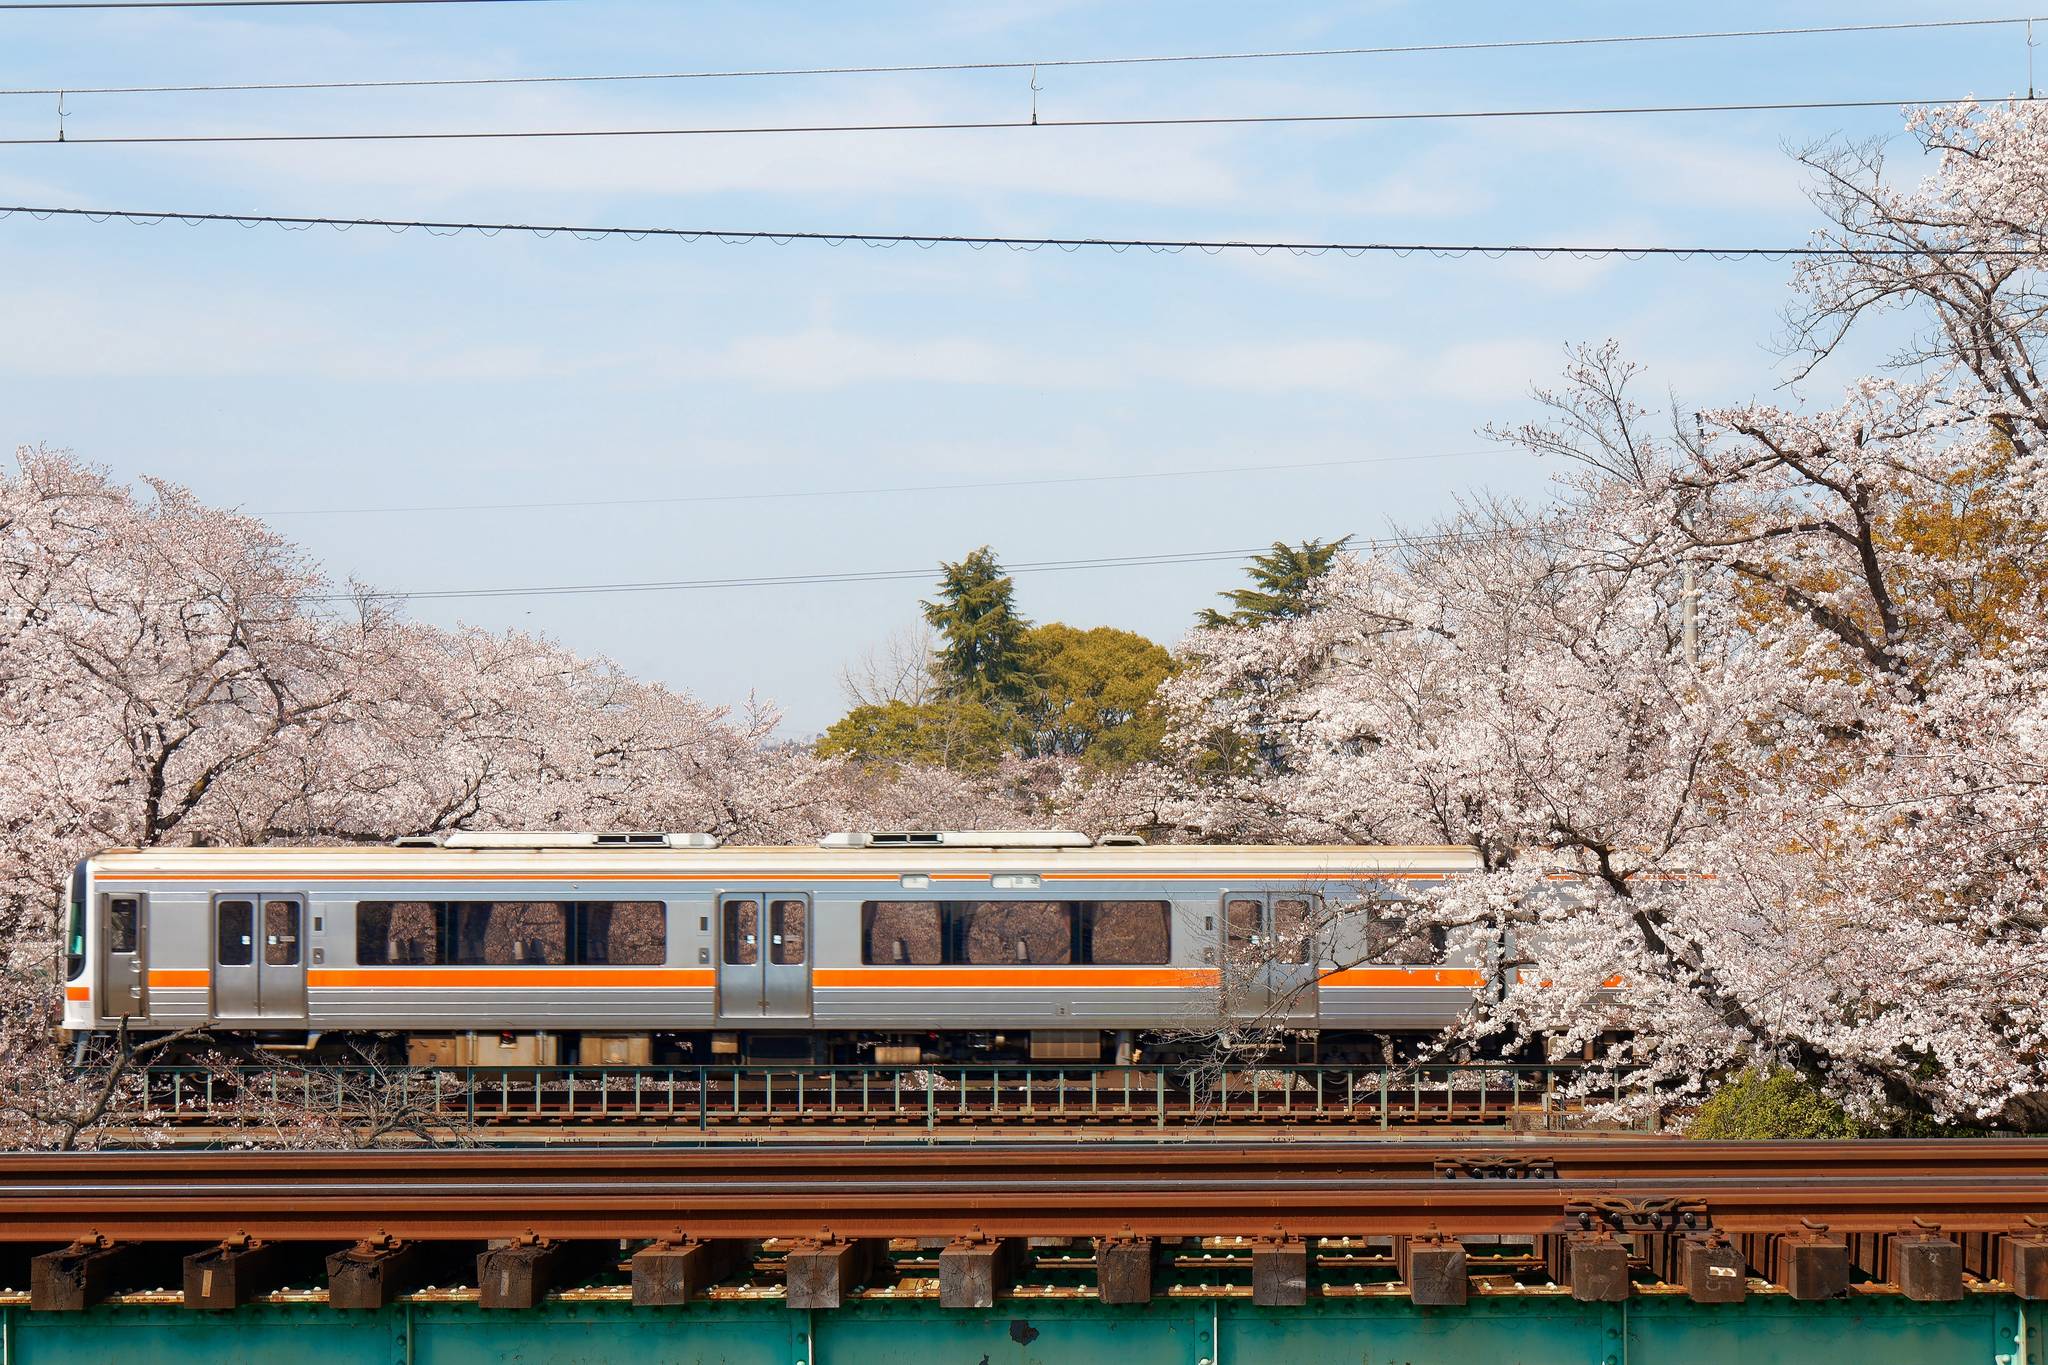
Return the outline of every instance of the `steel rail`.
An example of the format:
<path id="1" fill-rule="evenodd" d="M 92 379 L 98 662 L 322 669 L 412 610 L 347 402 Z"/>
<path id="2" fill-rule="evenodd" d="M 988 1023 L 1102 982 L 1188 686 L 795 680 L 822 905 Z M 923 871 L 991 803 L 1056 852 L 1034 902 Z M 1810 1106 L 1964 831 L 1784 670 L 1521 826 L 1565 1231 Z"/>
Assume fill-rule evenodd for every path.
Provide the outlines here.
<path id="1" fill-rule="evenodd" d="M 0 1242 L 55 1244 L 94 1236 L 143 1241 L 215 1240 L 237 1233 L 283 1241 L 346 1241 L 380 1232 L 408 1240 L 460 1240 L 533 1235 L 565 1239 L 949 1236 L 1231 1235 L 1550 1234 L 1573 1229 L 1573 1209 L 1601 1209 L 1624 1230 L 1659 1230 L 1659 1212 L 1687 1206 L 1725 1233 L 1776 1232 L 1821 1222 L 1834 1232 L 1895 1232 L 1919 1219 L 1951 1232 L 2003 1232 L 2048 1215 L 2048 1143 L 1700 1144 L 1640 1141 L 1529 1144 L 1560 1157 L 1556 1177 L 1492 1179 L 1436 1172 L 1435 1159 L 1497 1152 L 1501 1144 L 1258 1144 L 1223 1151 L 1148 1144 L 953 1150 L 735 1151 L 104 1154 L 0 1157 Z"/>
<path id="2" fill-rule="evenodd" d="M 1127 1138 L 1066 1141 L 993 1141 L 940 1149 L 921 1142 L 842 1142 L 783 1146 L 465 1148 L 374 1152 L 217 1151 L 197 1150 L 0 1154 L 0 1185 L 70 1176 L 82 1182 L 173 1174 L 182 1182 L 230 1184 L 268 1176 L 377 1183 L 402 1175 L 411 1182 L 436 1182 L 502 1178 L 511 1172 L 544 1173 L 551 1178 L 656 1178 L 710 1172 L 733 1178 L 761 1172 L 781 1178 L 905 1175 L 956 1178 L 1065 1178 L 1070 1173 L 1156 1172 L 1169 1164 L 1176 1172 L 1226 1178 L 1284 1169 L 1315 1176 L 1429 1177 L 1453 1162 L 1482 1170 L 1511 1162 L 1548 1166 L 1562 1179 L 1629 1179 L 1655 1176 L 1788 1178 L 2048 1175 L 2048 1139 L 1718 1142 L 1624 1136 L 1339 1139 L 1306 1137 L 1197 1142 Z"/>

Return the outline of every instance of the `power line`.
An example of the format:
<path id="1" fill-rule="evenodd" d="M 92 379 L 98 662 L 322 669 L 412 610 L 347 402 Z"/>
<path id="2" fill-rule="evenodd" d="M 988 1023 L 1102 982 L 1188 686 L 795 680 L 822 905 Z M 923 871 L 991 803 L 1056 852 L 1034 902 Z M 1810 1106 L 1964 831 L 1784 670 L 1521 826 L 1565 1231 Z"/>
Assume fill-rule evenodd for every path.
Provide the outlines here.
<path id="1" fill-rule="evenodd" d="M 494 3 L 542 3 L 556 0 L 38 0 L 4 0 L 0 5 L 0 11 L 143 10 L 205 8 L 283 8 L 342 5 L 475 4 Z"/>
<path id="2" fill-rule="evenodd" d="M 554 75 L 122 86 L 0 89 L 0 95 L 80 95 L 257 92 L 669 81 L 1028 70 L 1539 49 L 1951 29 L 2024 26 L 2041 16 L 2017 16 L 1755 29 L 1305 49 L 1282 49 L 1211 53 L 1044 59 Z"/>
<path id="3" fill-rule="evenodd" d="M 403 131 L 315 133 L 127 134 L 0 139 L 0 146 L 151 145 L 532 140 L 976 131 L 1023 129 L 1062 129 L 1400 123 L 1440 121 L 1469 121 L 1934 107 L 1961 103 L 1966 97 L 1768 102 L 1302 114 L 1111 117 L 1066 119 L 1039 118 L 879 123 L 731 125 L 626 128 Z M 2034 95 L 2007 97 L 2014 103 L 2034 102 Z"/>
<path id="4" fill-rule="evenodd" d="M 804 586 L 932 579 L 937 571 L 930 566 L 914 569 L 832 572 L 784 575 L 487 588 L 319 594 L 299 599 L 311 603 L 342 603 L 362 599 L 383 602 L 435 600 L 459 600 L 542 596 L 576 596 L 762 587 Z M 1245 549 L 1175 552 L 1147 555 L 1112 556 L 1005 564 L 1005 574 L 1155 567 L 1244 559 L 1269 551 L 1270 545 Z M 1469 532 L 1440 535 L 1349 540 L 1348 549 L 1378 550 L 1488 539 L 1507 532 Z"/>
<path id="5" fill-rule="evenodd" d="M 1472 450 L 1331 460 L 1108 474 L 822 490 L 809 490 L 577 500 L 302 509 L 249 514 L 266 519 L 295 516 L 380 515 L 497 511 L 544 510 L 841 498 L 1142 481 L 1325 469 L 1467 457 L 1498 453 L 1494 450 Z"/>
<path id="6" fill-rule="evenodd" d="M 877 247 L 957 245 L 979 250 L 998 246 L 1021 252 L 1053 247 L 1071 253 L 1088 248 L 1159 253 L 1248 251 L 1255 254 L 1432 256 L 1440 259 L 1525 257 L 1585 260 L 1652 258 L 1734 260 L 1837 259 L 1920 255 L 1914 247 L 1780 246 L 1720 246 L 1479 244 L 1207 239 L 1042 237 L 946 234 L 884 234 L 855 231 L 785 231 L 694 228 L 548 225 L 447 220 L 412 220 L 126 210 L 0 205 L 0 220 L 20 213 L 36 218 L 79 217 L 98 222 L 118 219 L 137 225 L 232 223 L 248 228 L 272 224 L 293 232 L 324 226 L 340 231 L 377 226 L 398 234 L 418 228 L 432 235 L 524 233 L 544 238 L 563 234 L 581 240 L 668 238 L 691 242 L 795 244 L 801 242 Z M 1956 247 L 1944 253 L 1959 258 L 2035 259 L 2048 254 L 2041 248 L 2004 249 Z"/>

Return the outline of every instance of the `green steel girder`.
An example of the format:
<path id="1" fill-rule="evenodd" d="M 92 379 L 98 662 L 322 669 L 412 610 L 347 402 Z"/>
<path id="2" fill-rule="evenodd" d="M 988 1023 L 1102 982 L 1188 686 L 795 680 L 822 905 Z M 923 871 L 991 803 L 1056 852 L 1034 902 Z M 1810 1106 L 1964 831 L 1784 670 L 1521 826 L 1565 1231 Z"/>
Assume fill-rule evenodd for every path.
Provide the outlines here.
<path id="1" fill-rule="evenodd" d="M 703 1303 L 671 1310 L 557 1301 L 531 1312 L 487 1312 L 465 1303 L 406 1303 L 378 1312 L 340 1312 L 316 1304 L 262 1305 L 222 1314 L 152 1306 L 110 1305 L 79 1314 L 32 1314 L 19 1306 L 0 1308 L 0 1365 L 145 1361 L 152 1365 L 607 1365 L 836 1365 L 912 1359 L 927 1365 L 1289 1365 L 1326 1361 L 1376 1365 L 1709 1365 L 1799 1365 L 1852 1358 L 1859 1365 L 2047 1365 L 2048 1309 L 2004 1295 L 1973 1294 L 1956 1303 L 1920 1303 L 1879 1295 L 1813 1305 L 1759 1294 L 1741 1305 L 1700 1306 L 1673 1295 L 1594 1305 L 1551 1296 L 1476 1300 L 1464 1308 L 1416 1308 L 1399 1298 L 1324 1299 L 1298 1309 L 1261 1309 L 1239 1299 L 1171 1298 L 1140 1307 L 1104 1307 L 1089 1300 L 1012 1300 L 989 1312 L 948 1311 L 932 1303 L 866 1301 L 830 1312 L 793 1312 L 777 1301 Z"/>

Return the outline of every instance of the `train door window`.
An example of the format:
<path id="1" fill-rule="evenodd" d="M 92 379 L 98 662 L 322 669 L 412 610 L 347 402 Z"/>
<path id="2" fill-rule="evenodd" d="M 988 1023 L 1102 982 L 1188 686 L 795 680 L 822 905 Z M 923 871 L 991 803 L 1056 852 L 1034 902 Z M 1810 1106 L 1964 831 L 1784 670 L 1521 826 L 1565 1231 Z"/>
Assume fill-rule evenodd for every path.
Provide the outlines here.
<path id="1" fill-rule="evenodd" d="M 255 908 L 253 901 L 237 899 L 219 901 L 216 916 L 217 931 L 216 960 L 221 966 L 248 966 L 254 961 L 253 944 Z"/>
<path id="2" fill-rule="evenodd" d="M 1264 905 L 1261 899 L 1237 898 L 1226 901 L 1225 912 L 1228 950 L 1235 956 L 1260 945 Z"/>
<path id="3" fill-rule="evenodd" d="M 1308 899 L 1275 897 L 1272 902 L 1272 955 L 1274 961 L 1286 964 L 1306 964 L 1310 959 L 1309 946 L 1313 928 L 1311 913 L 1312 902 Z"/>
<path id="4" fill-rule="evenodd" d="M 805 960 L 807 933 L 807 903 L 800 899 L 777 899 L 770 902 L 770 947 L 769 960 L 776 964 L 800 964 Z"/>
<path id="5" fill-rule="evenodd" d="M 300 905 L 296 900 L 265 900 L 263 910 L 264 964 L 268 966 L 290 966 L 298 963 L 300 956 L 299 932 L 300 922 Z"/>
<path id="6" fill-rule="evenodd" d="M 108 905 L 109 953 L 131 953 L 136 951 L 139 938 L 139 901 L 133 897 L 112 897 Z"/>
<path id="7" fill-rule="evenodd" d="M 751 899 L 729 899 L 723 902 L 723 961 L 730 965 L 753 965 L 759 960 L 759 902 Z"/>

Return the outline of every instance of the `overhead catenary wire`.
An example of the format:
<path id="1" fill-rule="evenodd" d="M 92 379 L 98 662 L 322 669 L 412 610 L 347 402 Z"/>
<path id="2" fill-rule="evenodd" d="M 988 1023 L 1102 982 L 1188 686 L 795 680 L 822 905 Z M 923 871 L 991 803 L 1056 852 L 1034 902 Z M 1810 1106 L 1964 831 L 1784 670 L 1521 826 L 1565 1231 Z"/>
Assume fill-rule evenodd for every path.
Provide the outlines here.
<path id="1" fill-rule="evenodd" d="M 1965 95 L 1936 98 L 1825 100 L 1370 112 L 1002 119 L 639 127 L 196 133 L 130 133 L 0 138 L 0 146 L 173 145 L 368 143 L 734 137 L 843 134 L 965 132 L 1011 130 L 1281 126 L 1549 119 L 1925 108 L 1963 103 L 1976 97 Z M 2033 95 L 2003 97 L 2017 103 L 2035 102 Z"/>
<path id="2" fill-rule="evenodd" d="M 1160 254 L 1246 252 L 1255 254 L 1428 256 L 1445 259 L 1530 257 L 1584 260 L 1709 259 L 1718 261 L 1863 258 L 1918 255 L 1917 248 L 1837 245 L 1825 242 L 1783 246 L 1384 242 L 1289 239 L 1048 237 L 930 233 L 894 234 L 847 230 L 832 231 L 606 226 L 439 220 L 0 205 L 0 220 L 20 214 L 40 220 L 63 217 L 103 222 L 119 219 L 139 226 L 233 224 L 248 228 L 270 225 L 287 230 L 381 228 L 397 234 L 417 229 L 436 236 L 526 234 L 544 238 L 564 235 L 581 241 L 667 239 L 689 242 L 857 245 L 881 248 L 963 246 L 978 250 L 1001 246 L 1015 251 L 1104 249 L 1120 253 L 1139 250 Z M 1961 258 L 2036 259 L 2048 256 L 2048 248 L 1944 248 L 1944 255 Z"/>
<path id="3" fill-rule="evenodd" d="M 914 569 L 827 572 L 779 575 L 429 590 L 376 591 L 367 588 L 357 592 L 318 594 L 299 599 L 308 603 L 381 602 L 483 599 L 552 596 L 580 596 L 918 580 L 931 580 L 936 570 L 927 566 Z M 1140 568 L 1238 560 L 1269 552 L 1271 545 L 1250 548 L 1082 558 L 1004 564 L 1005 574 Z M 1480 531 L 1371 539 L 1350 538 L 1346 548 L 1357 550 L 1384 550 L 1491 539 L 1512 533 Z"/>
<path id="4" fill-rule="evenodd" d="M 2024 26 L 2044 16 L 2016 16 L 1640 34 L 1606 35 L 1367 46 L 1257 50 L 1203 53 L 794 67 L 738 68 L 645 72 L 351 80 L 0 88 L 0 95 L 96 95 L 299 91 L 678 81 L 945 73 L 1287 60 L 1741 40 L 1790 37 Z"/>
<path id="5" fill-rule="evenodd" d="M 165 10 L 207 8 L 282 8 L 338 6 L 540 3 L 559 3 L 563 0 L 0 0 L 0 11 L 40 11 L 45 12 L 119 10 Z"/>
<path id="6" fill-rule="evenodd" d="M 572 500 L 315 508 L 251 513 L 264 519 L 297 516 L 387 515 L 575 509 L 845 498 L 1147 481 L 1315 470 L 1469 457 L 1501 453 L 1493 449 L 1185 469 L 838 489 L 812 489 Z"/>

